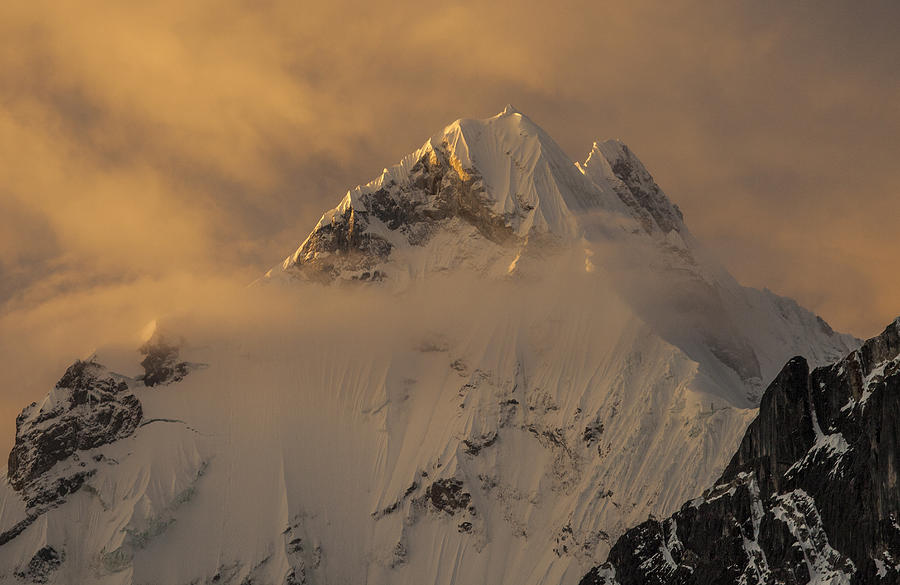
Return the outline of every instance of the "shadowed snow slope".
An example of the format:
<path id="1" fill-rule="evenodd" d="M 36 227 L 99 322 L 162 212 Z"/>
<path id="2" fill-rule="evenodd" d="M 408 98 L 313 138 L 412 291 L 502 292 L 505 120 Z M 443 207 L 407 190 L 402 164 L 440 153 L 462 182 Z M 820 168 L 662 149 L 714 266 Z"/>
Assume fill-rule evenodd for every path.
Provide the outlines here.
<path id="1" fill-rule="evenodd" d="M 108 347 L 72 367 L 93 374 L 74 383 L 67 372 L 45 401 L 28 407 L 21 418 L 7 482 L 0 486 L 0 582 L 99 583 L 174 583 L 570 584 L 604 559 L 616 537 L 651 514 L 667 516 L 720 475 L 753 416 L 763 385 L 789 356 L 800 353 L 817 365 L 847 353 L 857 344 L 787 298 L 741 286 L 707 256 L 688 231 L 679 212 L 628 148 L 616 141 L 596 146 L 583 166 L 574 164 L 542 129 L 511 107 L 492 119 L 456 121 L 370 184 L 352 189 L 335 209 L 326 213 L 299 249 L 255 287 L 167 321 L 166 339 L 158 330 L 141 351 Z M 122 425 L 108 422 L 105 411 L 131 413 Z"/>

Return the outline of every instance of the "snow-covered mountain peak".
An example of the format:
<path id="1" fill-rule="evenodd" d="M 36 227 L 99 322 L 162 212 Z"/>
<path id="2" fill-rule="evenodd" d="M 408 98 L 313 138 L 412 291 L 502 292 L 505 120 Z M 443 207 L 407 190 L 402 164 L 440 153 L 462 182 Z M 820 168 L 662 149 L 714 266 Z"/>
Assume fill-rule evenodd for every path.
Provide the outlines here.
<path id="1" fill-rule="evenodd" d="M 681 233 L 686 231 L 681 211 L 658 186 L 652 176 L 640 160 L 628 146 L 619 140 L 614 139 L 601 142 L 594 142 L 592 149 L 584 164 L 579 166 L 586 175 L 596 183 L 613 189 L 648 233 L 657 233 L 668 234 L 673 231 Z"/>
<path id="2" fill-rule="evenodd" d="M 577 242 L 584 230 L 580 219 L 590 211 L 606 215 L 610 223 L 632 224 L 630 213 L 610 187 L 587 177 L 544 130 L 512 106 L 488 119 L 461 119 L 453 122 L 372 182 L 350 190 L 338 206 L 324 214 L 308 238 L 281 266 L 292 276 L 325 281 L 419 277 L 427 272 L 465 266 L 502 276 L 521 267 L 520 259 L 549 245 Z"/>
<path id="3" fill-rule="evenodd" d="M 631 149 L 618 140 L 595 143 L 584 165 L 574 163 L 545 130 L 510 105 L 498 115 L 484 119 L 458 119 L 431 137 L 422 147 L 383 172 L 377 180 L 350 190 L 338 206 L 324 214 L 303 244 L 267 277 L 335 282 L 386 280 L 398 288 L 433 275 L 464 268 L 483 277 L 540 274 L 548 269 L 538 261 L 566 250 L 588 270 L 599 269 L 657 331 L 701 364 L 724 364 L 726 378 L 735 375 L 750 387 L 747 397 L 735 397 L 732 383 L 715 374 L 714 391 L 743 406 L 756 404 L 764 381 L 777 372 L 788 350 L 826 360 L 854 345 L 853 337 L 834 336 L 813 314 L 775 295 L 741 287 L 703 248 L 690 233 L 677 206 L 672 203 Z M 775 311 L 806 333 L 798 339 L 816 338 L 815 343 L 796 345 Z"/>
<path id="4" fill-rule="evenodd" d="M 402 282 L 428 274 L 464 266 L 497 277 L 522 270 L 522 258 L 544 255 L 547 249 L 578 243 L 587 234 L 589 239 L 618 240 L 628 233 L 637 236 L 624 238 L 638 247 L 648 244 L 646 236 L 667 250 L 661 264 L 696 263 L 693 254 L 697 246 L 684 224 L 680 209 L 670 201 L 632 150 L 618 140 L 596 142 L 584 164 L 575 163 L 543 128 L 510 104 L 501 113 L 485 119 L 462 118 L 451 123 L 373 181 L 350 190 L 335 208 L 325 213 L 299 249 L 282 263 L 282 271 L 270 271 L 269 278 L 279 273 L 308 280 L 332 281 L 385 279 Z"/>
<path id="5" fill-rule="evenodd" d="M 511 104 L 507 104 L 504 109 L 501 113 L 496 116 L 498 117 L 508 115 L 519 115 L 524 116 L 523 112 L 522 112 L 517 108 Z"/>
<path id="6" fill-rule="evenodd" d="M 603 560 L 616 537 L 651 514 L 665 517 L 719 477 L 740 441 L 764 387 L 791 355 L 805 355 L 812 364 L 829 363 L 860 345 L 789 299 L 740 285 L 704 253 L 644 167 L 621 142 L 598 144 L 585 166 L 578 167 L 540 127 L 512 107 L 489 119 L 454 121 L 370 183 L 350 189 L 277 271 L 289 286 L 254 287 L 192 315 L 149 325 L 136 348 L 102 348 L 90 359 L 73 364 L 44 401 L 26 408 L 20 417 L 6 482 L 0 481 L 0 583 L 174 583 L 296 585 L 303 583 L 570 585 Z M 383 281 L 401 286 L 318 286 L 309 280 L 334 284 Z M 880 350 L 859 353 L 872 365 L 884 361 Z"/>
<path id="7" fill-rule="evenodd" d="M 601 208 L 614 212 L 625 212 L 611 191 L 592 185 L 581 176 L 577 167 L 550 135 L 525 115 L 510 105 L 501 114 L 485 119 L 460 119 L 446 128 L 434 146 L 446 149 L 449 156 L 461 166 L 464 172 L 481 177 L 493 211 L 507 219 L 518 236 L 525 237 L 533 230 L 539 233 L 550 233 L 565 238 L 579 235 L 578 215 L 589 209 Z"/>

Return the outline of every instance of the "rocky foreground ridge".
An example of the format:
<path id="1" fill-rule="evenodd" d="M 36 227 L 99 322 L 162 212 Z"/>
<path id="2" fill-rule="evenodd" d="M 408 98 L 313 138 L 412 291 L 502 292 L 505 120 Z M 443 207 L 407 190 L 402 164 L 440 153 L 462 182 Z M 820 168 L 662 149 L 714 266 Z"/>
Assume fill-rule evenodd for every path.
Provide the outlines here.
<path id="1" fill-rule="evenodd" d="M 607 563 L 591 570 L 580 585 L 721 584 L 900 584 L 900 321 L 898 317 L 884 332 L 836 363 L 810 371 L 805 358 L 793 357 L 764 393 L 758 416 L 748 429 L 737 451 L 716 485 L 665 520 L 651 519 L 625 533 L 612 548 Z"/>

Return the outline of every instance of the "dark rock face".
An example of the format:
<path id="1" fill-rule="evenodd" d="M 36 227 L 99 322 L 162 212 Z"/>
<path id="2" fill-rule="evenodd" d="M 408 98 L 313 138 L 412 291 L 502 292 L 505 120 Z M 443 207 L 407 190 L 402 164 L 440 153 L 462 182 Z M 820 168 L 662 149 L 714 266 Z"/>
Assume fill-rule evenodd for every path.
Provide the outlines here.
<path id="1" fill-rule="evenodd" d="M 422 245 L 429 241 L 440 221 L 457 217 L 475 227 L 484 238 L 499 244 L 509 243 L 517 238 L 506 217 L 493 212 L 482 178 L 475 170 L 462 167 L 451 155 L 445 143 L 425 153 L 411 166 L 409 182 L 401 185 L 392 180 L 373 192 L 364 192 L 353 205 L 349 205 L 329 217 L 325 215 L 291 260 L 290 266 L 304 276 L 314 280 L 331 281 L 343 271 L 361 271 L 356 280 L 381 280 L 372 274 L 383 276 L 383 272 L 375 269 L 391 255 L 392 246 L 386 239 L 367 230 L 374 220 L 382 222 L 389 230 L 398 232 L 412 245 Z"/>
<path id="2" fill-rule="evenodd" d="M 36 552 L 30 561 L 26 570 L 16 572 L 17 577 L 32 583 L 47 583 L 52 573 L 58 569 L 64 559 L 64 555 L 56 550 L 51 546 L 44 546 Z"/>
<path id="3" fill-rule="evenodd" d="M 344 263 L 348 268 L 362 270 L 371 273 L 372 269 L 389 256 L 392 248 L 391 244 L 379 236 L 363 232 L 368 226 L 367 213 L 348 208 L 342 214 L 331 216 L 329 224 L 321 221 L 314 231 L 301 247 L 294 265 L 298 271 L 312 280 L 329 281 L 335 277 L 340 266 Z"/>
<path id="4" fill-rule="evenodd" d="M 37 481 L 26 487 L 25 492 L 26 502 L 29 508 L 42 511 L 63 500 L 66 496 L 76 492 L 82 487 L 87 479 L 94 475 L 96 469 L 77 471 L 77 472 L 59 477 L 49 479 L 45 481 Z"/>
<path id="5" fill-rule="evenodd" d="M 684 584 L 787 584 L 825 583 L 900 584 L 900 378 L 900 319 L 838 363 L 809 372 L 804 358 L 792 358 L 765 392 L 757 419 L 750 425 L 740 446 L 716 486 L 663 521 L 651 519 L 625 533 L 612 548 L 607 563 L 590 571 L 581 581 L 581 585 Z"/>
<path id="6" fill-rule="evenodd" d="M 653 231 L 651 218 L 665 234 L 674 230 L 679 231 L 683 223 L 683 215 L 679 208 L 670 202 L 651 176 L 633 153 L 625 144 L 620 145 L 621 155 L 609 161 L 612 171 L 622 182 L 628 191 L 616 191 L 621 201 L 633 210 L 642 223 L 645 230 L 649 232 Z"/>
<path id="7" fill-rule="evenodd" d="M 141 378 L 146 386 L 175 383 L 183 379 L 190 372 L 190 365 L 186 362 L 178 362 L 179 352 L 179 346 L 170 343 L 161 336 L 157 335 L 141 347 L 140 352 L 146 357 L 140 362 L 146 373 Z"/>
<path id="8" fill-rule="evenodd" d="M 809 450 L 816 438 L 811 417 L 812 412 L 808 384 L 809 370 L 806 360 L 796 356 L 789 361 L 768 388 L 761 401 L 759 414 L 749 427 L 741 444 L 722 476 L 723 481 L 736 477 L 739 472 L 755 472 L 760 489 L 766 493 L 777 492 L 785 472 Z"/>
<path id="9" fill-rule="evenodd" d="M 496 431 L 492 431 L 471 440 L 467 439 L 463 441 L 465 447 L 465 452 L 470 455 L 478 455 L 482 450 L 495 444 L 498 438 L 498 435 Z"/>
<path id="10" fill-rule="evenodd" d="M 131 435 L 140 424 L 143 414 L 140 402 L 121 377 L 111 374 L 106 368 L 92 361 L 76 361 L 60 379 L 50 397 L 40 409 L 34 402 L 16 418 L 16 440 L 8 461 L 8 480 L 13 489 L 26 492 L 26 498 L 31 505 L 39 504 L 77 490 L 85 478 L 82 473 L 48 482 L 40 480 L 54 465 L 81 450 L 94 448 Z"/>
<path id="11" fill-rule="evenodd" d="M 80 490 L 98 472 L 98 464 L 118 464 L 101 453 L 88 457 L 78 452 L 100 447 L 131 436 L 143 422 L 143 409 L 140 401 L 129 386 L 130 379 L 113 373 L 94 360 L 77 361 L 69 367 L 43 402 L 29 404 L 16 419 L 16 442 L 9 455 L 7 479 L 11 487 L 20 494 L 26 505 L 25 517 L 0 533 L 0 547 L 18 537 L 46 512 L 65 502 L 67 496 Z M 157 337 L 142 348 L 145 385 L 150 386 L 180 381 L 196 365 L 177 361 L 178 349 Z M 53 574 L 65 560 L 64 553 L 46 545 L 36 553 L 27 566 L 16 570 L 15 575 L 18 579 L 33 583 L 54 582 Z"/>
<path id="12" fill-rule="evenodd" d="M 466 509 L 471 500 L 471 494 L 464 491 L 462 482 L 456 479 L 441 479 L 436 481 L 427 488 L 425 496 L 430 502 L 435 509 L 452 514 Z"/>

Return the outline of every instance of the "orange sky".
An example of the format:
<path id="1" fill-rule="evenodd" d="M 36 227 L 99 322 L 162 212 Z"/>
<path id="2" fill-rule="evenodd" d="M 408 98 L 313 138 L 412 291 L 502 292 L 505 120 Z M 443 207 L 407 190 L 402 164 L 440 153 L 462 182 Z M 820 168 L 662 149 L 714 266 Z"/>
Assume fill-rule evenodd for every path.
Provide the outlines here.
<path id="1" fill-rule="evenodd" d="M 491 2 L 217 2 L 6 2 L 0 9 L 0 308 L 0 416 L 9 419 L 41 387 L 41 395 L 77 353 L 199 295 L 214 295 L 219 279 L 249 281 L 293 250 L 324 210 L 334 205 L 349 186 L 368 181 L 455 117 L 489 117 L 510 101 L 544 127 L 574 159 L 584 159 L 594 139 L 621 138 L 634 149 L 681 209 L 694 233 L 714 249 L 740 281 L 796 298 L 841 330 L 870 337 L 900 312 L 900 40 L 897 2 Z"/>

